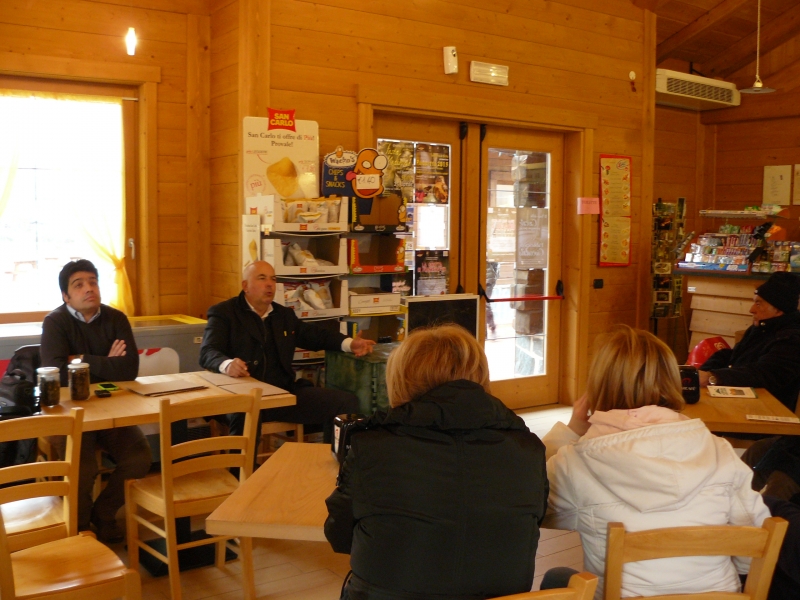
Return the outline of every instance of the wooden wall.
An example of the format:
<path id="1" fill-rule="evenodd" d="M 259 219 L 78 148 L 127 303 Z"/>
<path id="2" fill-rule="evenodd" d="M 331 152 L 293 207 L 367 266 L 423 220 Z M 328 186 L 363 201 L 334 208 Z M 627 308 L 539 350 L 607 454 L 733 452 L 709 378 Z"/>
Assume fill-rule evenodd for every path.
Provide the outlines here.
<path id="1" fill-rule="evenodd" d="M 239 0 L 223 1 L 212 4 L 211 17 L 211 203 L 210 211 L 211 223 L 211 281 L 210 304 L 217 303 L 238 293 L 241 288 L 239 243 L 242 207 L 241 198 L 239 149 L 241 144 L 239 105 L 239 34 L 240 4 Z"/>
<path id="2" fill-rule="evenodd" d="M 204 115 L 203 87 L 209 78 L 202 54 L 208 51 L 208 39 L 203 39 L 208 27 L 208 7 L 205 0 L 3 0 L 0 4 L 0 51 L 45 57 L 154 66 L 161 69 L 161 80 L 157 87 L 158 108 L 157 131 L 158 210 L 157 245 L 158 278 L 153 277 L 153 287 L 157 292 L 149 306 L 137 306 L 137 313 L 178 313 L 201 314 L 207 305 L 206 292 L 196 286 L 190 299 L 188 273 L 193 272 L 193 281 L 204 279 L 193 260 L 201 260 L 208 253 L 201 247 L 188 251 L 189 230 L 203 236 L 193 200 L 207 192 L 207 184 L 203 184 L 203 171 L 208 171 L 207 160 L 198 149 L 204 142 L 196 136 L 187 136 L 187 122 L 202 136 Z M 135 27 L 139 42 L 135 57 L 127 56 L 123 37 L 129 27 Z M 189 200 L 187 192 L 188 170 L 193 174 L 193 182 L 201 182 Z M 191 92 L 192 102 L 187 99 Z"/>
<path id="3" fill-rule="evenodd" d="M 800 34 L 762 56 L 761 62 L 761 77 L 766 86 L 778 89 L 774 94 L 743 97 L 742 107 L 723 111 L 714 111 L 703 115 L 702 122 L 707 125 L 708 135 L 713 136 L 716 149 L 716 167 L 711 175 L 713 192 L 707 200 L 708 208 L 741 209 L 745 206 L 762 204 L 763 166 L 800 164 Z M 777 221 L 786 227 L 792 239 L 800 241 L 800 207 L 792 207 L 790 211 L 791 221 Z M 742 88 L 751 85 L 755 77 L 754 63 L 735 72 L 730 78 Z"/>
<path id="4" fill-rule="evenodd" d="M 686 216 L 685 229 L 687 233 L 696 230 L 699 221 L 697 217 L 698 205 L 702 202 L 703 192 L 704 139 L 705 129 L 700 122 L 700 113 L 693 111 L 668 107 L 657 106 L 655 124 L 655 157 L 653 201 L 657 202 L 659 198 L 666 202 L 675 203 L 680 196 L 686 198 Z M 672 320 L 660 320 L 658 332 L 659 336 L 670 345 L 680 361 L 686 358 L 688 342 L 685 324 L 689 322 L 689 298 L 686 297 L 684 284 L 684 309 L 686 313 L 682 319 Z"/>
<path id="5" fill-rule="evenodd" d="M 656 22 L 631 3 L 612 0 L 575 0 L 486 3 L 482 0 L 430 0 L 422 4 L 380 0 L 367 4 L 354 0 L 291 0 L 270 3 L 269 103 L 274 107 L 297 109 L 297 118 L 316 120 L 320 126 L 320 153 L 325 154 L 340 144 L 354 149 L 357 145 L 358 117 L 355 93 L 359 85 L 398 89 L 410 94 L 420 91 L 464 95 L 496 105 L 501 115 L 504 103 L 518 103 L 598 114 L 600 124 L 594 136 L 593 189 L 599 189 L 599 153 L 631 154 L 634 166 L 632 267 L 597 269 L 597 222 L 592 226 L 592 278 L 604 278 L 604 289 L 591 290 L 591 337 L 617 322 L 646 325 L 646 314 L 636 308 L 642 301 L 641 272 L 649 270 L 649 243 L 641 244 L 642 235 L 648 236 L 652 188 L 647 177 L 652 175 L 652 110 L 646 76 L 652 71 Z M 233 255 L 229 253 L 236 235 L 235 225 L 240 203 L 232 151 L 236 99 L 249 92 L 235 87 L 234 67 L 237 30 L 237 9 L 240 16 L 254 0 L 219 0 L 212 5 L 212 299 L 228 297 L 240 288 Z M 470 60 L 501 63 L 510 66 L 510 86 L 501 88 L 468 82 Z M 454 45 L 458 48 L 460 73 L 452 75 L 443 74 L 442 46 Z M 634 86 L 628 78 L 631 70 L 640 78 Z M 251 39 L 257 26 L 247 21 Z M 647 229 L 641 228 L 643 214 Z"/>

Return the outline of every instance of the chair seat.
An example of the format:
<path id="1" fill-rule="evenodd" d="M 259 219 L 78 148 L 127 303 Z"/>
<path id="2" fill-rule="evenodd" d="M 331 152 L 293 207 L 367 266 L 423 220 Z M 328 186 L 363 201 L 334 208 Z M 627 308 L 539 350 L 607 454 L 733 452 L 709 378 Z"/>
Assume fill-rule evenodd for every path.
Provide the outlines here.
<path id="1" fill-rule="evenodd" d="M 17 598 L 28 596 L 36 596 L 85 587 L 98 584 L 103 584 L 116 577 L 123 578 L 126 567 L 115 553 L 90 535 L 78 535 L 19 551 L 11 555 Z M 91 597 L 91 590 L 86 590 L 86 598 Z"/>
<path id="2" fill-rule="evenodd" d="M 238 488 L 239 482 L 230 472 L 224 469 L 215 469 L 186 475 L 175 479 L 173 485 L 176 511 L 180 504 L 195 502 L 199 500 L 208 501 L 216 498 L 225 499 Z M 152 505 L 163 504 L 163 493 L 161 475 L 155 475 L 137 480 L 132 485 L 132 491 L 141 497 L 142 505 L 149 510 Z M 154 512 L 161 514 L 159 510 Z"/>

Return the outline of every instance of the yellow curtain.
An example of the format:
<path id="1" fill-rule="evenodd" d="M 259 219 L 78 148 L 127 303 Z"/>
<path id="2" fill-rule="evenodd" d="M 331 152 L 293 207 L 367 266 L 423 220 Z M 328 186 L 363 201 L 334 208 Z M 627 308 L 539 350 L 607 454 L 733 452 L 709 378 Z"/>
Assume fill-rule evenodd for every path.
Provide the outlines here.
<path id="1" fill-rule="evenodd" d="M 121 187 L 120 192 L 122 202 L 89 218 L 83 220 L 84 232 L 91 247 L 97 255 L 113 265 L 114 269 L 114 281 L 116 294 L 107 301 L 109 305 L 121 311 L 128 316 L 133 316 L 135 312 L 132 290 L 125 265 L 125 222 L 124 218 L 125 204 L 125 171 L 124 140 L 121 135 L 120 142 L 121 146 L 120 175 L 119 179 Z M 119 130 L 122 131 L 122 101 L 105 99 L 116 103 L 119 107 Z"/>
<path id="2" fill-rule="evenodd" d="M 10 103 L 2 102 L 4 98 L 0 97 L 0 109 L 5 117 L 0 125 L 0 133 L 5 141 L 0 148 L 0 218 L 4 212 L 11 194 L 20 156 L 20 137 L 21 133 L 19 127 L 22 122 L 14 112 Z"/>
<path id="3" fill-rule="evenodd" d="M 119 172 L 115 174 L 109 173 L 108 181 L 96 182 L 94 188 L 78 178 L 74 181 L 75 197 L 88 200 L 90 188 L 94 193 L 91 203 L 81 209 L 82 213 L 79 221 L 88 244 L 98 257 L 114 267 L 114 285 L 110 297 L 103 298 L 106 303 L 132 317 L 135 310 L 131 287 L 125 266 L 125 187 L 124 142 L 120 134 L 120 160 L 118 166 Z M 6 208 L 14 180 L 20 153 L 22 128 L 27 120 L 21 114 L 19 119 L 5 119 L 2 131 L 4 142 L 16 135 L 16 144 L 0 143 L 0 217 Z M 122 133 L 122 100 L 118 98 L 22 90 L 0 90 L 0 108 L 5 98 L 31 98 L 114 104 L 118 106 L 118 131 Z M 120 187 L 119 194 L 120 202 L 98 203 L 97 186 L 116 185 L 118 180 Z M 16 104 L 9 103 L 9 109 Z"/>

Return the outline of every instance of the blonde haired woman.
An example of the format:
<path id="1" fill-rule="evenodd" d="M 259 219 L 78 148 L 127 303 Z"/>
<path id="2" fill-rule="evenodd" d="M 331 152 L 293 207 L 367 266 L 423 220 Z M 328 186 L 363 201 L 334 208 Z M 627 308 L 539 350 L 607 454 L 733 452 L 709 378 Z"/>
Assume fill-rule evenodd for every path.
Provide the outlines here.
<path id="1" fill-rule="evenodd" d="M 476 339 L 456 324 L 414 331 L 388 358 L 386 379 L 391 411 L 372 418 L 367 429 L 355 434 L 336 491 L 328 498 L 329 517 L 325 525 L 326 536 L 336 552 L 350 553 L 352 573 L 343 586 L 342 597 L 352 600 L 399 600 L 437 597 L 441 600 L 473 600 L 530 591 L 541 520 L 546 508 L 547 488 L 543 444 L 517 416 L 489 393 L 489 373 L 486 358 Z"/>
<path id="2" fill-rule="evenodd" d="M 652 334 L 619 325 L 597 350 L 590 369 L 585 396 L 575 404 L 569 426 L 559 423 L 544 437 L 548 459 L 547 468 L 551 489 L 549 503 L 552 514 L 547 526 L 578 530 L 582 540 L 585 568 L 602 578 L 595 598 L 602 598 L 607 523 L 622 522 L 631 531 L 680 526 L 733 524 L 758 526 L 770 515 L 759 494 L 750 489 L 752 474 L 726 441 L 711 434 L 702 421 L 679 414 L 683 403 L 678 365 L 670 349 Z M 696 593 L 711 590 L 739 592 L 740 584 L 737 568 L 746 573 L 748 563 L 726 557 L 694 557 L 645 561 L 624 566 L 622 597 Z"/>

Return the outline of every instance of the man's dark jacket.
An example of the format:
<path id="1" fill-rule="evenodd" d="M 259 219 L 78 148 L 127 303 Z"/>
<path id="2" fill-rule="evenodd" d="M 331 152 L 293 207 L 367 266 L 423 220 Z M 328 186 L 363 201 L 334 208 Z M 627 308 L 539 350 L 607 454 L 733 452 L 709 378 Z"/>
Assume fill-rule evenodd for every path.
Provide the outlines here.
<path id="1" fill-rule="evenodd" d="M 311 350 L 341 350 L 341 343 L 347 336 L 332 332 L 311 323 L 300 321 L 292 310 L 273 302 L 271 315 L 264 321 L 249 306 L 242 291 L 238 296 L 212 306 L 208 312 L 208 320 L 200 350 L 199 363 L 204 368 L 218 373 L 220 364 L 228 359 L 239 358 L 246 362 L 251 376 L 261 381 L 289 390 L 296 379 L 291 365 L 296 347 Z M 272 362 L 273 369 L 271 377 L 267 357 L 274 358 L 277 350 L 278 365 Z M 267 334 L 266 325 L 271 326 L 271 338 Z M 274 340 L 276 351 L 271 344 L 270 339 Z"/>
<path id="2" fill-rule="evenodd" d="M 764 320 L 757 325 L 750 326 L 739 343 L 732 349 L 721 350 L 712 355 L 699 369 L 712 372 L 717 379 L 718 385 L 754 387 L 765 388 L 791 410 L 794 411 L 800 389 L 800 312 L 790 313 Z"/>
<path id="3" fill-rule="evenodd" d="M 352 600 L 413 598 L 464 599 L 495 597 L 531 590 L 540 523 L 546 512 L 548 490 L 544 446 L 535 434 L 529 431 L 523 420 L 475 383 L 461 380 L 443 385 L 410 402 L 372 419 L 376 427 L 355 433 L 337 488 L 327 500 L 329 515 L 324 529 L 335 552 L 350 553 L 353 575 L 345 595 Z"/>
<path id="4" fill-rule="evenodd" d="M 43 322 L 40 351 L 41 362 L 42 366 L 58 367 L 61 372 L 61 384 L 66 387 L 68 380 L 67 364 L 69 356 L 83 355 L 83 361 L 89 364 L 91 382 L 118 381 L 131 381 L 137 377 L 139 364 L 139 355 L 130 324 L 124 313 L 101 303 L 99 317 L 90 323 L 85 323 L 75 318 L 64 304 L 46 316 Z M 123 340 L 126 345 L 126 355 L 117 357 L 108 357 L 113 342 L 118 339 Z"/>

